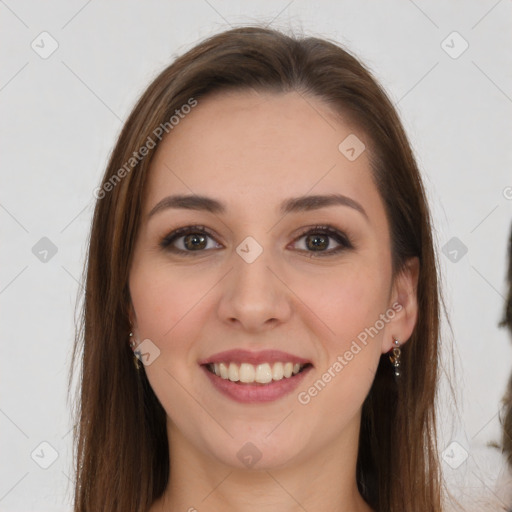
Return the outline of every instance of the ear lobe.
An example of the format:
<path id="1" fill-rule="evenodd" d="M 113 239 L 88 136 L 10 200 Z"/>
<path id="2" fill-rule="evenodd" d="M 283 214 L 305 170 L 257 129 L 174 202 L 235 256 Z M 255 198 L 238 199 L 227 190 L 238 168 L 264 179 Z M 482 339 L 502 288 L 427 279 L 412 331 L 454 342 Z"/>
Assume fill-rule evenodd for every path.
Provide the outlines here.
<path id="1" fill-rule="evenodd" d="M 418 313 L 418 306 L 417 291 L 420 266 L 420 262 L 418 257 L 413 257 L 408 259 L 402 271 L 396 277 L 393 285 L 391 297 L 391 304 L 400 304 L 402 307 L 391 321 L 389 327 L 393 337 L 399 341 L 401 345 L 407 341 L 411 336 L 417 321 Z M 389 338 L 383 341 L 383 353 L 390 351 L 393 347 L 393 339 Z"/>

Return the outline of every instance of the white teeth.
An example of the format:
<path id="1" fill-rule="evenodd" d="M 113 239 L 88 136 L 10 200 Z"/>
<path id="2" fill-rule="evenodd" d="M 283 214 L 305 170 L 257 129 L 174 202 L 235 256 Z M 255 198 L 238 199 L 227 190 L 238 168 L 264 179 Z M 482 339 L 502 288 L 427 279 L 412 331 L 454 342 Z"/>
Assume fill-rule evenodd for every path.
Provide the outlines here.
<path id="1" fill-rule="evenodd" d="M 221 363 L 219 364 L 220 376 L 224 379 L 228 379 L 229 377 L 228 367 L 223 363 Z M 215 369 L 215 373 L 218 374 L 218 373 Z"/>
<path id="2" fill-rule="evenodd" d="M 276 381 L 281 380 L 284 376 L 284 371 L 283 364 L 281 363 L 276 363 L 273 365 L 272 372 L 272 379 Z"/>
<path id="3" fill-rule="evenodd" d="M 234 363 L 230 363 L 228 370 L 228 376 L 229 380 L 234 382 L 239 381 L 239 366 Z"/>
<path id="4" fill-rule="evenodd" d="M 253 365 L 245 363 L 241 363 L 239 371 L 240 382 L 248 383 L 250 382 L 254 382 L 255 378 L 255 369 Z"/>
<path id="5" fill-rule="evenodd" d="M 256 369 L 255 381 L 259 383 L 263 383 L 264 384 L 272 381 L 272 371 L 270 365 L 267 363 L 262 363 L 264 364 L 259 364 Z"/>
<path id="6" fill-rule="evenodd" d="M 298 363 L 286 362 L 287 363 L 277 362 L 271 365 L 270 363 L 263 363 L 256 366 L 248 363 L 243 363 L 239 364 L 232 362 L 230 363 L 214 363 L 209 365 L 210 370 L 218 376 L 224 379 L 234 382 L 267 384 L 273 381 L 278 381 L 284 378 L 288 378 L 300 372 L 304 365 Z"/>

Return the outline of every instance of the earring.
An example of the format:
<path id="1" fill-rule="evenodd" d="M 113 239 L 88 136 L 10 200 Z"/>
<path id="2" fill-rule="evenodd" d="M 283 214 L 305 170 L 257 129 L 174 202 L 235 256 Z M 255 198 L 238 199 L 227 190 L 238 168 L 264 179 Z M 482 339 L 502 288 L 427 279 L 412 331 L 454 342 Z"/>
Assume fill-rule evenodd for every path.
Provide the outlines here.
<path id="1" fill-rule="evenodd" d="M 392 355 L 389 356 L 391 362 L 394 368 L 394 370 L 395 378 L 399 378 L 401 376 L 400 365 L 401 351 L 399 342 L 396 338 L 394 341 L 394 345 L 395 345 L 392 350 Z"/>
<path id="2" fill-rule="evenodd" d="M 131 348 L 134 353 L 133 358 L 134 364 L 137 371 L 140 371 L 139 359 L 136 354 L 137 354 L 137 351 L 135 350 L 136 346 L 136 344 L 135 340 L 133 336 L 133 332 L 129 332 L 130 339 L 129 344 Z"/>

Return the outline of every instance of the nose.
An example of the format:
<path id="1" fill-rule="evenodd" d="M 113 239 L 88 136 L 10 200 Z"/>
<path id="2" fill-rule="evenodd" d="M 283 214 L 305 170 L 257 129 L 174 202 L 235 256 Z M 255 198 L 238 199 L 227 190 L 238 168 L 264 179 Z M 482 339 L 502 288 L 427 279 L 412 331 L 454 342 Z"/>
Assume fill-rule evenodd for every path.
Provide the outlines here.
<path id="1" fill-rule="evenodd" d="M 287 287 L 275 261 L 270 256 L 270 252 L 264 251 L 256 260 L 250 263 L 246 261 L 237 254 L 233 254 L 234 266 L 223 281 L 224 285 L 218 307 L 218 314 L 220 319 L 231 326 L 248 331 L 257 332 L 273 328 L 289 320 L 292 312 L 291 292 Z"/>

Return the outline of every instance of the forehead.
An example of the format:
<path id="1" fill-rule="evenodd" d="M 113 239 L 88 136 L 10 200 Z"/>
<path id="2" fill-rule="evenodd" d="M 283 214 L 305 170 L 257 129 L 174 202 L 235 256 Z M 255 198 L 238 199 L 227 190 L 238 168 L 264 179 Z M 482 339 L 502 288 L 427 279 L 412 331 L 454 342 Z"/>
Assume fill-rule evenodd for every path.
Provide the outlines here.
<path id="1" fill-rule="evenodd" d="M 249 91 L 235 91 L 214 94 L 198 100 L 198 104 L 161 142 L 151 165 L 145 205 L 146 212 L 160 199 L 169 193 L 212 195 L 229 204 L 261 206 L 280 203 L 284 197 L 312 194 L 341 193 L 367 205 L 369 209 L 381 207 L 379 194 L 372 180 L 367 151 L 363 151 L 356 159 L 346 158 L 344 141 L 367 143 L 365 135 L 350 123 L 337 115 L 320 99 L 295 93 L 276 93 Z M 359 153 L 361 146 L 355 148 Z"/>

